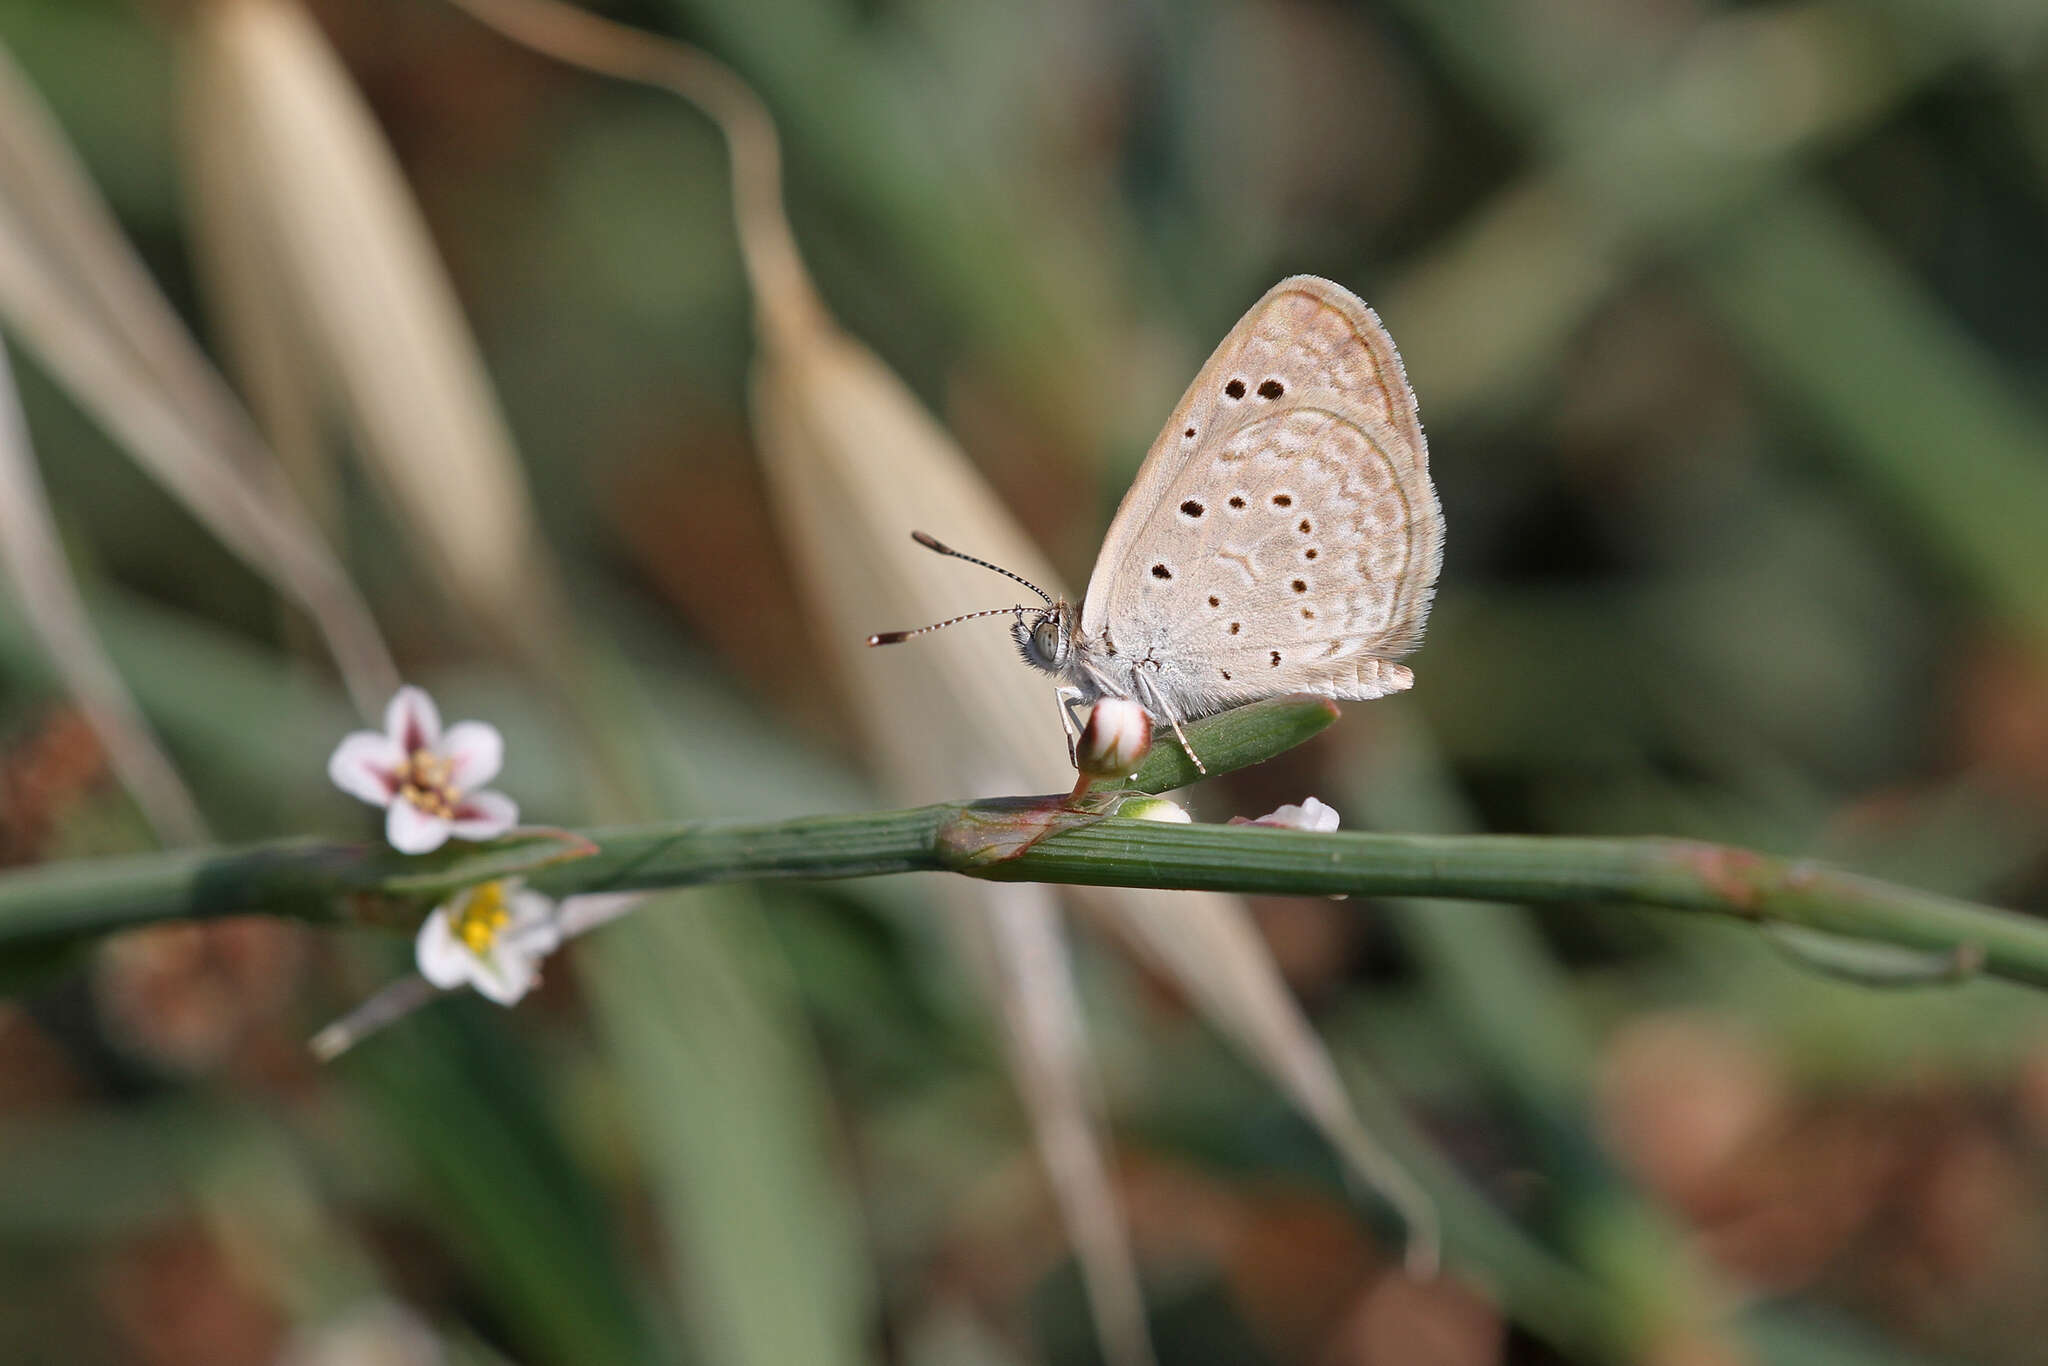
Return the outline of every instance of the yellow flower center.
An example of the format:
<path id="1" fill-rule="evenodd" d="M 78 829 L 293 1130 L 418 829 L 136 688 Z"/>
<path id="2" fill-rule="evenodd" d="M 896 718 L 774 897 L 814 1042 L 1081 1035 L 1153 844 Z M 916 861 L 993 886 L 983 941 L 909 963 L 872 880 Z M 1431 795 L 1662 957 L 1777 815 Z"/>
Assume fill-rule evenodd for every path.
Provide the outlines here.
<path id="1" fill-rule="evenodd" d="M 472 953 L 481 956 L 488 950 L 498 934 L 511 919 L 504 883 L 492 880 L 475 887 L 453 920 L 452 931 Z"/>
<path id="2" fill-rule="evenodd" d="M 428 749 L 420 747 L 399 763 L 395 772 L 399 797 L 425 813 L 451 820 L 464 793 L 452 783 L 452 761 Z"/>

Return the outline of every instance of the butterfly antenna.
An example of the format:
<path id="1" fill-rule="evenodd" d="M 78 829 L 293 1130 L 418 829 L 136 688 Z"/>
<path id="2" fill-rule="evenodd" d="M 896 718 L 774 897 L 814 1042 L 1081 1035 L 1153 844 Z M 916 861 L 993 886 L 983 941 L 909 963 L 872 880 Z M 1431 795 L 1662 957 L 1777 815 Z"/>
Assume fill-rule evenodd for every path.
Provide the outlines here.
<path id="1" fill-rule="evenodd" d="M 1052 597 L 1034 583 L 1011 571 L 982 559 L 964 553 L 945 545 L 929 535 L 920 531 L 912 531 L 912 538 L 919 544 L 939 554 L 961 559 L 1001 574 L 1029 588 L 1049 605 L 1053 603 Z"/>
<path id="2" fill-rule="evenodd" d="M 915 629 L 873 634 L 867 640 L 869 646 L 875 646 L 900 643 L 912 637 L 935 631 L 969 620 L 995 615 L 1013 613 L 1021 615 L 1025 611 L 1034 610 L 1025 605 L 1017 605 L 974 612 Z"/>

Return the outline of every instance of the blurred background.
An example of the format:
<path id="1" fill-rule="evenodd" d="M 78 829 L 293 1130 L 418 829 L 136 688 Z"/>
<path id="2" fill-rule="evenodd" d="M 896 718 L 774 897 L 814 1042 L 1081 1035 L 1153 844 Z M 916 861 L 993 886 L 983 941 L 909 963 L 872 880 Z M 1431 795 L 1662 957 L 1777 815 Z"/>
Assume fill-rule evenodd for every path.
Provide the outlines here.
<path id="1" fill-rule="evenodd" d="M 2032 910 L 2048 897 L 2048 27 L 2036 0 L 1437 0 L 1003 4 L 1001 0 L 616 0 L 600 13 L 701 45 L 754 84 L 784 135 L 791 224 L 827 308 L 931 410 L 1074 589 L 1157 426 L 1215 341 L 1281 275 L 1325 274 L 1374 303 L 1409 363 L 1449 528 L 1443 587 L 1411 695 L 1358 707 L 1308 746 L 1194 794 L 1208 820 L 1319 795 L 1356 828 L 1684 835 L 1821 858 L 1913 885 Z M 153 464 L 147 399 L 163 395 L 251 486 L 286 488 L 360 593 L 404 675 L 508 733 L 507 789 L 532 820 L 569 825 L 638 814 L 762 817 L 890 805 L 826 637 L 920 624 L 887 599 L 859 622 L 821 610 L 786 539 L 748 405 L 757 341 L 718 133 L 683 102 L 550 64 L 431 0 L 0 0 L 0 40 L 18 66 L 0 140 L 0 313 L 53 527 L 109 656 L 214 838 L 371 834 L 372 816 L 324 782 L 325 755 L 360 720 L 305 613 Z M 0 1361 L 34 1363 L 1094 1363 L 1104 1351 L 993 1015 L 926 881 L 736 891 L 593 935 L 517 1010 L 443 1000 L 322 1067 L 304 1040 L 410 964 L 403 938 L 254 921 L 131 934 L 60 964 L 13 964 L 0 1019 Z M 1426 1175 L 1452 1226 L 1451 1275 L 1424 1286 L 1399 1275 L 1399 1242 L 1273 1080 L 1222 1042 L 1182 984 L 1085 933 L 1074 950 L 1112 1174 L 1159 1359 L 1168 1363 L 2038 1362 L 2048 1326 L 2048 1008 L 1998 983 L 1883 991 L 1831 978 L 1751 932 L 1634 910 L 1272 900 L 1252 915 L 1367 1118 Z M 117 854 L 178 837 L 133 800 L 17 596 L 0 597 L 0 865 Z M 30 150 L 37 96 L 147 270 L 124 277 Z M 257 416 L 259 452 L 146 324 L 158 290 Z M 134 353 L 128 386 L 91 381 L 58 281 Z M 376 366 L 461 317 L 480 348 L 474 370 Z M 403 179 L 382 180 L 318 111 L 359 97 Z M 607 746 L 638 751 L 637 797 L 588 776 Z M 932 564 L 960 612 L 1003 601 L 999 586 Z M 1018 668 L 1000 621 L 965 627 L 991 671 Z M 38 499 L 16 470 L 1 491 L 18 548 Z M 374 243 L 394 223 L 433 253 L 393 265 Z"/>

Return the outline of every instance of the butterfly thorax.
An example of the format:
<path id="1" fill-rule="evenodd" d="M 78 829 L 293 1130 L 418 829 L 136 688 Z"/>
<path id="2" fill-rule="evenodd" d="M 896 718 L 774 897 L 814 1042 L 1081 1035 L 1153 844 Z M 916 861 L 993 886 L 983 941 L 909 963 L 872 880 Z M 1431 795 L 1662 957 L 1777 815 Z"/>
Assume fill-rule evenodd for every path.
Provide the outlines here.
<path id="1" fill-rule="evenodd" d="M 1113 666 L 1116 650 L 1106 639 L 1092 640 L 1082 634 L 1079 609 L 1063 599 L 1028 618 L 1020 616 L 1011 630 L 1025 663 L 1053 675 L 1062 685 L 1078 694 L 1074 701 L 1090 702 L 1105 695 L 1127 697 L 1133 694 L 1128 679 L 1119 679 Z"/>

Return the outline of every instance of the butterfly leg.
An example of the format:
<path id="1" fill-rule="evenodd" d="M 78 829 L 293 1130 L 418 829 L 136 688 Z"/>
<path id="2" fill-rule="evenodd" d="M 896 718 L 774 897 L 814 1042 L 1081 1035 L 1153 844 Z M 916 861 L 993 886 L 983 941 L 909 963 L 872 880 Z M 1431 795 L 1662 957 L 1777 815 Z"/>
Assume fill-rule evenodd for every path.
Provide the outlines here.
<path id="1" fill-rule="evenodd" d="M 1074 710 L 1087 696 L 1082 689 L 1070 685 L 1055 688 L 1056 702 L 1067 740 L 1070 765 L 1078 768 L 1078 743 L 1082 728 Z"/>
<path id="2" fill-rule="evenodd" d="M 1164 717 L 1172 728 L 1183 750 L 1201 775 L 1207 776 L 1207 769 L 1193 749 L 1183 728 L 1181 720 L 1144 673 L 1135 671 L 1132 678 L 1147 695 L 1146 705 L 1155 715 Z"/>
<path id="3" fill-rule="evenodd" d="M 1174 731 L 1181 746 L 1200 774 L 1206 776 L 1207 772 L 1206 768 L 1192 747 L 1178 717 L 1169 709 L 1165 714 Z"/>

